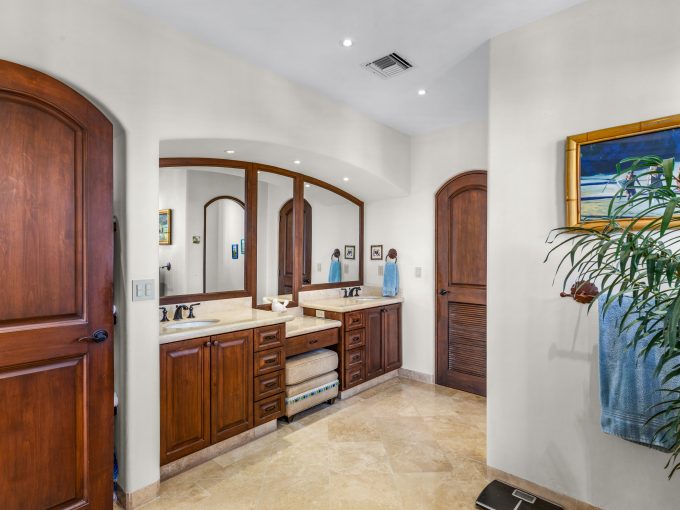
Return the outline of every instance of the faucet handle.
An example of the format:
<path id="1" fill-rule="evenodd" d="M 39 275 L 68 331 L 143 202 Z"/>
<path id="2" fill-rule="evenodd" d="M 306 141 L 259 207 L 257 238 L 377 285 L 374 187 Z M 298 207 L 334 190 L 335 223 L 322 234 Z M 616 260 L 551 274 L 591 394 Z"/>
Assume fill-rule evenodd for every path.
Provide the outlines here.
<path id="1" fill-rule="evenodd" d="M 161 318 L 160 322 L 168 322 L 169 320 L 167 314 L 168 312 L 166 307 L 159 307 L 159 311 L 160 309 L 162 312 L 162 320 Z"/>
<path id="2" fill-rule="evenodd" d="M 195 318 L 194 313 L 194 309 L 193 311 L 194 306 L 198 306 L 201 304 L 199 303 L 195 303 L 190 305 L 189 306 L 189 312 L 188 319 L 192 319 Z"/>
<path id="3" fill-rule="evenodd" d="M 343 295 L 344 298 L 348 298 L 348 289 L 346 288 L 341 288 L 340 291 L 341 289 L 344 293 L 344 297 Z"/>

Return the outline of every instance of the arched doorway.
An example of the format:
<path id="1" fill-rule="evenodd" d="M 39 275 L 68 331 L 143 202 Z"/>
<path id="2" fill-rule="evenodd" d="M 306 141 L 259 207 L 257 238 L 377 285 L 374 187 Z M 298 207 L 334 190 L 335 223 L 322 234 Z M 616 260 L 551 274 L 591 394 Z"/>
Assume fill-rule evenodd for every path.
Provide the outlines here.
<path id="1" fill-rule="evenodd" d="M 487 171 L 477 170 L 463 173 L 454 177 L 440 188 L 436 195 L 436 289 L 437 293 L 436 320 L 436 383 L 481 395 L 486 395 L 486 261 Z"/>

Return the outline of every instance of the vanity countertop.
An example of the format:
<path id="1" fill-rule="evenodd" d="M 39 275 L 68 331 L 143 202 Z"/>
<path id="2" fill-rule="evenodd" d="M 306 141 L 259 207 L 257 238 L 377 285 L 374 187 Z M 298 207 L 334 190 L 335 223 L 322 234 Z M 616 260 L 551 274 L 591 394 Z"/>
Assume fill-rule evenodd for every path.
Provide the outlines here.
<path id="1" fill-rule="evenodd" d="M 360 297 L 358 298 L 335 298 L 305 301 L 299 305 L 301 307 L 341 313 L 377 307 L 394 304 L 402 303 L 405 299 L 401 296 L 391 297 L 373 297 L 372 295 L 369 299 Z"/>
<path id="2" fill-rule="evenodd" d="M 181 321 L 172 321 L 160 324 L 159 343 L 163 344 L 183 340 L 205 336 L 215 335 L 287 322 L 294 320 L 294 316 L 263 310 L 243 307 L 220 312 L 215 312 L 208 315 Z M 177 329 L 167 328 L 169 326 L 202 321 L 214 321 L 207 325 Z"/>
<path id="3" fill-rule="evenodd" d="M 342 327 L 342 322 L 337 320 L 325 319 L 307 316 L 297 316 L 291 321 L 286 323 L 286 336 L 287 338 L 315 332 L 330 329 Z"/>

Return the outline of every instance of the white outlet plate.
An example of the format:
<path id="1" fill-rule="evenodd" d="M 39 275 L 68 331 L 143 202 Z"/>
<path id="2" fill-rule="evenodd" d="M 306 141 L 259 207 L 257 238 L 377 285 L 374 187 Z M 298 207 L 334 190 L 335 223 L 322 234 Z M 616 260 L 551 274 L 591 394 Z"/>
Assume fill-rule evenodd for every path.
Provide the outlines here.
<path id="1" fill-rule="evenodd" d="M 415 267 L 415 277 L 417 278 L 421 278 L 422 276 L 422 267 Z"/>

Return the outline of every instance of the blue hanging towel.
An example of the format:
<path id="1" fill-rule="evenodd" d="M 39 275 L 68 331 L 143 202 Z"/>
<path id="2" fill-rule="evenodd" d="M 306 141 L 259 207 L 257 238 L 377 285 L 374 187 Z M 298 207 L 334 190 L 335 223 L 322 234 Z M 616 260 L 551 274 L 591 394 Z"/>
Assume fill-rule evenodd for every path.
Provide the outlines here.
<path id="1" fill-rule="evenodd" d="M 393 297 L 397 295 L 399 291 L 399 277 L 398 266 L 396 262 L 387 261 L 384 268 L 383 289 L 382 295 L 385 297 Z"/>
<path id="2" fill-rule="evenodd" d="M 606 300 L 606 295 L 602 295 L 598 298 L 599 316 L 600 393 L 601 405 L 601 428 L 606 433 L 618 436 L 630 441 L 665 450 L 671 444 L 659 437 L 654 438 L 655 432 L 665 423 L 663 416 L 647 423 L 650 417 L 662 409 L 656 405 L 670 396 L 660 388 L 674 388 L 680 385 L 680 378 L 674 378 L 662 386 L 663 373 L 659 376 L 655 372 L 661 354 L 660 349 L 654 347 L 645 358 L 639 355 L 649 341 L 649 337 L 640 340 L 634 349 L 632 343 L 635 333 L 635 326 L 620 332 L 620 324 L 631 303 L 631 297 L 624 297 L 621 305 L 617 300 L 610 305 L 604 315 L 602 311 Z M 632 318 L 627 317 L 626 325 Z"/>
<path id="3" fill-rule="evenodd" d="M 341 282 L 342 274 L 342 269 L 341 265 L 340 260 L 336 259 L 332 259 L 330 265 L 329 275 L 328 280 L 329 283 L 336 283 Z"/>

